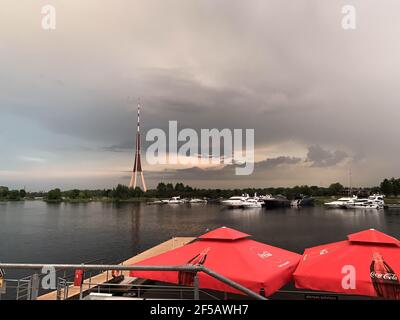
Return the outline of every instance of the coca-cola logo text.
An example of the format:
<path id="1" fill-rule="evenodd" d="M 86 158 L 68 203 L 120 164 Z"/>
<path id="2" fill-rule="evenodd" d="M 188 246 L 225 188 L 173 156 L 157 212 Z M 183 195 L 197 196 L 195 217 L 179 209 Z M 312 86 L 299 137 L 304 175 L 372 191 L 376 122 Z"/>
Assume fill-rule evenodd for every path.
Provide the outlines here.
<path id="1" fill-rule="evenodd" d="M 265 251 L 261 253 L 256 254 L 262 259 L 265 259 L 272 256 L 272 254 L 270 252 L 266 251 Z"/>
<path id="2" fill-rule="evenodd" d="M 397 281 L 398 279 L 396 274 L 392 273 L 384 273 L 384 274 L 372 271 L 370 274 L 370 277 L 373 279 L 382 279 L 392 281 Z"/>

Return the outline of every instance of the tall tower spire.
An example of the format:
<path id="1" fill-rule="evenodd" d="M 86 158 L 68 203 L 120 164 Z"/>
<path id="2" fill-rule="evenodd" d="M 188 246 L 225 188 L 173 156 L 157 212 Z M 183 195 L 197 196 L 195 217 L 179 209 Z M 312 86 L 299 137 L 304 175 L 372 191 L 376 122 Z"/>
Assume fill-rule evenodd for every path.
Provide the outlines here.
<path id="1" fill-rule="evenodd" d="M 142 183 L 143 189 L 146 193 L 147 190 L 145 182 L 144 177 L 143 171 L 141 165 L 141 148 L 140 127 L 140 100 L 138 104 L 137 117 L 137 123 L 136 144 L 134 166 L 132 172 L 132 174 L 129 186 L 131 188 L 136 188 L 137 184 L 137 175 L 140 174 Z"/>

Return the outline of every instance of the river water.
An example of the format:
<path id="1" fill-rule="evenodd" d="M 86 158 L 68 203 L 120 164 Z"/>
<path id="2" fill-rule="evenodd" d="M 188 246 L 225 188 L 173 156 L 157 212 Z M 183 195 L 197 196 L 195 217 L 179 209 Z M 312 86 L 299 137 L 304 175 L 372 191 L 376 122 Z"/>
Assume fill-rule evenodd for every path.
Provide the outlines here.
<path id="1" fill-rule="evenodd" d="M 306 248 L 321 244 L 345 239 L 347 234 L 370 228 L 375 228 L 400 239 L 400 210 L 381 211 L 327 210 L 321 207 L 305 208 L 298 209 L 294 208 L 268 210 L 264 209 L 241 209 L 229 210 L 217 205 L 200 204 L 192 205 L 152 205 L 127 203 L 123 204 L 97 202 L 80 204 L 63 203 L 59 204 L 50 204 L 40 201 L 16 202 L 0 203 L 0 261 L 22 263 L 78 263 L 96 261 L 101 261 L 109 263 L 124 260 L 140 252 L 175 236 L 197 236 L 220 226 L 228 226 L 250 234 L 256 240 L 300 253 Z"/>

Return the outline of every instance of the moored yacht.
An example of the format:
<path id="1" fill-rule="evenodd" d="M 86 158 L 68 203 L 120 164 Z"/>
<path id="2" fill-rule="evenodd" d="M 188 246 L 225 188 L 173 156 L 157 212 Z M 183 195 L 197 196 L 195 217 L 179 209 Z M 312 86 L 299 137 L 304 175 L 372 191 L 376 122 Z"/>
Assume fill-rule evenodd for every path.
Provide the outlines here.
<path id="1" fill-rule="evenodd" d="M 346 208 L 346 205 L 353 202 L 358 199 L 357 196 L 352 196 L 354 197 L 343 197 L 333 201 L 324 203 L 324 205 L 328 208 Z"/>
<path id="2" fill-rule="evenodd" d="M 243 208 L 261 208 L 264 204 L 264 200 L 263 200 L 255 194 L 254 197 L 248 199 L 244 201 L 243 206 Z"/>
<path id="3" fill-rule="evenodd" d="M 288 207 L 290 206 L 290 202 L 285 196 L 277 194 L 276 196 L 268 195 L 262 198 L 265 204 L 266 209 L 267 208 L 271 208 Z"/>
<path id="4" fill-rule="evenodd" d="M 382 208 L 386 207 L 385 206 L 384 197 L 384 195 L 378 194 L 374 194 L 368 197 L 370 198 L 367 198 L 371 201 L 374 201 L 376 203 Z"/>
<path id="5" fill-rule="evenodd" d="M 351 202 L 345 205 L 347 209 L 380 209 L 380 206 L 372 201 L 370 201 L 367 199 L 360 199 L 359 201 Z"/>
<path id="6" fill-rule="evenodd" d="M 249 195 L 248 194 L 244 194 L 241 196 L 233 196 L 226 200 L 222 201 L 221 200 L 221 204 L 230 208 L 238 208 L 243 207 L 243 205 L 249 197 Z"/>
<path id="7" fill-rule="evenodd" d="M 168 204 L 181 204 L 185 202 L 184 200 L 179 197 L 181 196 L 175 196 L 177 197 L 173 197 L 170 199 L 166 200 L 162 200 L 163 203 Z"/>
<path id="8" fill-rule="evenodd" d="M 378 194 L 376 194 L 364 199 L 355 199 L 354 201 L 350 201 L 344 206 L 348 209 L 383 209 L 385 205 L 384 201 L 383 196 Z"/>
<path id="9" fill-rule="evenodd" d="M 298 195 L 300 196 L 296 196 L 291 202 L 291 206 L 294 207 L 299 207 L 314 206 L 314 198 L 310 196 Z"/>
<path id="10" fill-rule="evenodd" d="M 193 198 L 195 199 L 190 199 L 189 202 L 191 204 L 203 203 L 207 203 L 207 200 L 205 199 L 201 199 Z"/>

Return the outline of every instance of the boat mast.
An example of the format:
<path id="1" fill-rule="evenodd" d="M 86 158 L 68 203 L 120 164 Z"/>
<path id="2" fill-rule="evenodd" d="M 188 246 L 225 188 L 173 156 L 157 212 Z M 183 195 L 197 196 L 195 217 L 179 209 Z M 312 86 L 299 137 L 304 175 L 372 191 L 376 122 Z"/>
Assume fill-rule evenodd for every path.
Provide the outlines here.
<path id="1" fill-rule="evenodd" d="M 352 194 L 352 174 L 351 167 L 349 167 L 349 195 L 351 198 Z"/>

